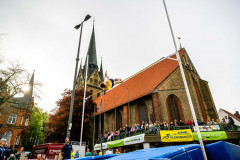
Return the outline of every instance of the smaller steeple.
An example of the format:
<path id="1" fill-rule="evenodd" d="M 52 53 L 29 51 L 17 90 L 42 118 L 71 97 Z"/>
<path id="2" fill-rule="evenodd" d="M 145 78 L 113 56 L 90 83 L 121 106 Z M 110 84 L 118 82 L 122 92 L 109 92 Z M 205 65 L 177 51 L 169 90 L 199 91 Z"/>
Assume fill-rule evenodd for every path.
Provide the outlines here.
<path id="1" fill-rule="evenodd" d="M 102 81 L 104 80 L 103 70 L 102 61 L 102 56 L 101 59 L 101 63 L 100 68 L 99 75 Z"/>
<path id="2" fill-rule="evenodd" d="M 177 37 L 179 41 L 180 47 L 180 51 L 182 49 L 181 42 L 180 41 L 181 37 Z"/>
<path id="3" fill-rule="evenodd" d="M 35 70 L 34 70 L 28 85 L 29 87 L 28 92 L 27 90 L 24 94 L 24 97 L 28 104 L 29 103 L 32 101 L 33 90 L 34 84 L 34 78 Z"/>

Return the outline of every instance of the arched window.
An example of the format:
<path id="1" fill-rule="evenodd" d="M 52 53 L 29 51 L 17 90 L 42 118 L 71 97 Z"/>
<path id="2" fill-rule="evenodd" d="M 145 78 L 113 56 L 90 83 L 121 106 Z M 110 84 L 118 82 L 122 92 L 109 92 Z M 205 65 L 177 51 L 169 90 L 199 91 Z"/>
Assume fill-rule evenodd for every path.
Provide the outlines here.
<path id="1" fill-rule="evenodd" d="M 135 114 L 136 116 L 136 122 L 140 124 L 142 123 L 142 121 L 149 123 L 148 112 L 146 104 L 144 102 L 140 102 L 137 106 Z"/>
<path id="2" fill-rule="evenodd" d="M 17 119 L 17 115 L 18 114 L 12 113 L 9 115 L 8 124 L 15 124 Z"/>
<path id="3" fill-rule="evenodd" d="M 2 138 L 6 139 L 8 144 L 10 144 L 11 139 L 12 135 L 12 131 L 8 130 L 3 134 Z"/>
<path id="4" fill-rule="evenodd" d="M 28 126 L 29 118 L 28 116 L 25 121 L 25 126 Z"/>
<path id="5" fill-rule="evenodd" d="M 167 101 L 169 120 L 170 121 L 174 121 L 176 119 L 179 123 L 180 119 L 184 121 L 182 109 L 180 101 L 178 97 L 172 94 L 169 97 L 168 95 Z"/>
<path id="6" fill-rule="evenodd" d="M 16 138 L 15 143 L 15 145 L 19 145 L 20 140 L 21 136 L 20 135 Z"/>

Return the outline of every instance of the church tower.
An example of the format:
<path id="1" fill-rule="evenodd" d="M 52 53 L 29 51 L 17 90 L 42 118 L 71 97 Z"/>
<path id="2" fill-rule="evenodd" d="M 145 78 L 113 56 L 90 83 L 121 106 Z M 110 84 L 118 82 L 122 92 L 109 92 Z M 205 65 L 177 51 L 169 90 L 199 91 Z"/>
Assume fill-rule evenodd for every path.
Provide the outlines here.
<path id="1" fill-rule="evenodd" d="M 101 60 L 100 71 L 97 63 L 96 44 L 95 40 L 95 36 L 94 25 L 93 27 L 92 33 L 89 45 L 88 50 L 83 68 L 82 65 L 82 60 L 81 62 L 77 79 L 76 88 L 83 87 L 85 79 L 86 74 L 87 62 L 87 54 L 89 57 L 88 64 L 87 83 L 87 88 L 88 90 L 93 92 L 94 96 L 93 97 L 94 100 L 98 95 L 99 97 L 100 93 L 97 93 L 101 91 L 100 85 L 104 80 L 102 62 L 102 58 Z"/>

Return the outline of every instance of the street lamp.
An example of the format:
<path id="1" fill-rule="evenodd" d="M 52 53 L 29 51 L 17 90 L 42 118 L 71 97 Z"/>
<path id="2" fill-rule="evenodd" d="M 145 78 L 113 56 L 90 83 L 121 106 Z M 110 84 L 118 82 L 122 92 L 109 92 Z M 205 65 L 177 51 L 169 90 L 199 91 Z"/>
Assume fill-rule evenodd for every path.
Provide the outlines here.
<path id="1" fill-rule="evenodd" d="M 72 116 L 74 103 L 75 91 L 75 87 L 77 75 L 77 71 L 78 67 L 79 57 L 80 48 L 82 33 L 83 23 L 92 17 L 90 15 L 86 15 L 85 19 L 79 24 L 74 27 L 74 28 L 78 30 L 81 26 L 80 35 L 78 48 L 76 60 L 75 72 L 74 76 L 73 89 L 72 93 L 71 102 L 69 116 L 68 122 L 67 133 L 66 138 L 69 138 L 70 140 L 70 136 L 72 124 Z"/>

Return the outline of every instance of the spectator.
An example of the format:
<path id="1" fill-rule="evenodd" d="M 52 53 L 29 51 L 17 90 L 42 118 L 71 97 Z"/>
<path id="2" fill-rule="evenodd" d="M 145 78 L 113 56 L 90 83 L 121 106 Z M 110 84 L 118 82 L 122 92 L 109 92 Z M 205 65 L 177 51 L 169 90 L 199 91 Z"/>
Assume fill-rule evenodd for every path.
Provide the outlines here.
<path id="1" fill-rule="evenodd" d="M 68 143 L 71 141 L 67 138 L 65 140 L 65 144 L 62 148 L 61 150 L 61 154 L 63 157 L 63 159 L 70 159 L 71 157 L 72 145 Z"/>
<path id="2" fill-rule="evenodd" d="M 218 121 L 215 123 L 219 125 L 220 123 L 219 119 L 218 118 L 216 121 Z"/>
<path id="3" fill-rule="evenodd" d="M 133 124 L 130 131 L 134 131 L 135 129 L 134 125 Z"/>
<path id="4" fill-rule="evenodd" d="M 164 129 L 164 125 L 163 122 L 160 122 L 160 129 L 163 130 Z"/>
<path id="5" fill-rule="evenodd" d="M 93 156 L 97 156 L 98 154 L 96 150 L 95 150 L 93 154 Z"/>
<path id="6" fill-rule="evenodd" d="M 218 124 L 213 120 L 215 119 L 212 119 L 211 124 L 213 125 Z"/>
<path id="7" fill-rule="evenodd" d="M 149 128 L 149 126 L 147 122 L 146 122 L 145 126 L 145 130 L 148 130 Z"/>
<path id="8" fill-rule="evenodd" d="M 149 124 L 150 134 L 155 134 L 155 131 L 153 123 L 152 124 L 151 120 Z"/>
<path id="9" fill-rule="evenodd" d="M 24 151 L 24 147 L 21 147 L 19 151 L 15 154 L 15 156 L 17 160 L 20 159 L 21 155 L 25 153 L 22 152 Z"/>
<path id="10" fill-rule="evenodd" d="M 72 149 L 71 152 L 71 159 L 74 159 L 75 153 L 74 154 L 74 149 Z"/>
<path id="11" fill-rule="evenodd" d="M 137 125 L 137 129 L 141 129 L 141 127 L 138 123 Z"/>
<path id="12" fill-rule="evenodd" d="M 164 123 L 164 127 L 168 127 L 168 125 L 166 121 Z"/>
<path id="13" fill-rule="evenodd" d="M 178 125 L 178 123 L 176 119 L 174 121 L 174 126 L 177 127 Z"/>
<path id="14" fill-rule="evenodd" d="M 76 150 L 76 154 L 75 152 L 74 158 L 79 158 L 79 150 Z"/>
<path id="15" fill-rule="evenodd" d="M 115 154 L 120 154 L 119 150 L 117 149 L 116 148 Z"/>
<path id="16" fill-rule="evenodd" d="M 178 124 L 180 126 L 185 126 L 186 124 L 182 122 L 181 118 L 180 121 Z"/>
<path id="17" fill-rule="evenodd" d="M 0 141 L 0 160 L 4 160 L 5 153 L 5 149 L 4 146 L 5 142 L 2 138 Z"/>
<path id="18" fill-rule="evenodd" d="M 193 124 L 191 120 L 189 118 L 186 122 L 186 125 L 189 126 Z"/>
<path id="19" fill-rule="evenodd" d="M 102 149 L 100 149 L 99 155 L 102 155 Z"/>
<path id="20" fill-rule="evenodd" d="M 225 121 L 227 125 L 229 122 L 229 120 L 227 116 L 225 116 Z"/>
<path id="21" fill-rule="evenodd" d="M 7 158 L 7 160 L 16 160 L 15 156 L 16 155 L 12 154 Z M 5 159 L 5 160 L 6 160 L 6 159 Z"/>
<path id="22" fill-rule="evenodd" d="M 203 119 L 202 117 L 201 120 L 200 125 L 206 125 L 206 123 Z"/>
<path id="23" fill-rule="evenodd" d="M 85 157 L 87 157 L 91 156 L 90 148 L 89 150 L 88 148 L 86 154 L 85 152 Z"/>
<path id="24" fill-rule="evenodd" d="M 145 124 L 143 120 L 142 122 L 141 129 L 145 129 Z"/>
<path id="25" fill-rule="evenodd" d="M 125 132 L 126 133 L 130 131 L 130 129 L 126 123 Z"/>
<path id="26" fill-rule="evenodd" d="M 41 154 L 37 154 L 37 160 L 42 160 L 42 155 Z"/>
<path id="27" fill-rule="evenodd" d="M 222 122 L 220 123 L 225 124 L 226 124 L 225 118 L 222 118 Z"/>
<path id="28" fill-rule="evenodd" d="M 228 116 L 228 121 L 230 122 L 227 122 L 231 125 L 234 125 L 234 121 L 232 117 L 229 115 Z"/>
<path id="29" fill-rule="evenodd" d="M 5 149 L 5 159 L 8 159 L 9 158 L 12 153 L 13 155 L 13 151 L 11 147 L 10 148 L 10 144 L 7 144 L 6 148 Z M 15 159 L 15 156 L 14 157 Z"/>
<path id="30" fill-rule="evenodd" d="M 106 155 L 109 155 L 114 153 L 110 150 L 110 149 L 109 147 L 107 151 L 106 150 Z"/>
<path id="31" fill-rule="evenodd" d="M 212 121 L 211 123 L 210 118 L 208 118 L 207 121 L 207 125 L 211 125 Z"/>

